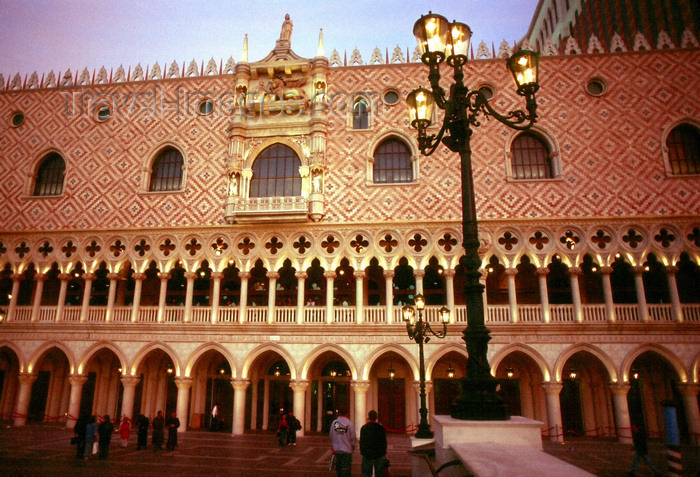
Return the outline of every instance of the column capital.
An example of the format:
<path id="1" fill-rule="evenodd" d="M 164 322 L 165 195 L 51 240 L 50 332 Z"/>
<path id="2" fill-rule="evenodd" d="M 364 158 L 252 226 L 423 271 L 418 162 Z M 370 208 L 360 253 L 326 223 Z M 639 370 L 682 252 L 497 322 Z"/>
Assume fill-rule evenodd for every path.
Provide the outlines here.
<path id="1" fill-rule="evenodd" d="M 557 382 L 544 382 L 542 386 L 546 394 L 556 394 L 556 395 L 560 394 L 560 393 L 563 388 L 563 383 Z"/>
<path id="2" fill-rule="evenodd" d="M 677 266 L 673 265 L 667 265 L 665 268 L 666 273 L 670 276 L 674 275 L 678 272 L 679 268 Z"/>
<path id="3" fill-rule="evenodd" d="M 295 273 L 295 277 L 298 279 L 304 279 L 308 278 L 308 273 L 305 271 L 296 271 Z"/>
<path id="4" fill-rule="evenodd" d="M 238 273 L 238 277 L 242 280 L 246 280 L 250 279 L 251 275 L 251 273 L 249 272 L 242 271 Z"/>
<path id="5" fill-rule="evenodd" d="M 196 274 L 198 273 L 189 271 L 184 273 L 184 276 L 186 280 L 192 280 L 196 279 L 198 275 Z"/>
<path id="6" fill-rule="evenodd" d="M 140 377 L 136 376 L 122 376 L 120 379 L 124 387 L 134 387 L 139 383 L 140 379 Z"/>
<path id="7" fill-rule="evenodd" d="M 415 269 L 413 273 L 414 277 L 418 278 L 419 277 L 421 278 L 425 276 L 425 270 L 423 269 Z"/>
<path id="8" fill-rule="evenodd" d="M 598 269 L 598 270 L 601 274 L 605 275 L 609 275 L 612 274 L 613 270 L 614 269 L 610 266 L 603 266 Z"/>
<path id="9" fill-rule="evenodd" d="M 36 273 L 34 276 L 34 280 L 36 281 L 40 281 L 42 282 L 47 280 L 49 276 L 43 273 Z"/>
<path id="10" fill-rule="evenodd" d="M 456 270 L 452 269 L 443 269 L 443 276 L 446 277 L 454 277 L 456 274 Z M 482 277 L 484 275 L 483 271 L 481 271 L 485 269 L 480 269 L 480 272 L 482 273 Z"/>
<path id="11" fill-rule="evenodd" d="M 574 267 L 570 267 L 567 271 L 568 274 L 574 276 L 578 276 L 583 274 L 583 270 L 580 267 L 576 266 L 572 266 Z"/>
<path id="12" fill-rule="evenodd" d="M 635 275 L 640 275 L 644 273 L 646 271 L 644 266 L 640 265 L 636 265 L 632 267 L 632 269 Z"/>
<path id="13" fill-rule="evenodd" d="M 192 385 L 194 381 L 193 378 L 189 377 L 175 377 L 174 381 L 179 391 L 180 390 L 188 390 Z"/>
<path id="14" fill-rule="evenodd" d="M 700 384 L 694 383 L 681 383 L 676 385 L 682 396 L 687 397 L 696 397 L 700 391 Z"/>
<path id="15" fill-rule="evenodd" d="M 505 274 L 508 276 L 513 276 L 517 275 L 518 271 L 517 268 L 510 267 L 505 269 Z"/>
<path id="16" fill-rule="evenodd" d="M 220 279 L 224 277 L 224 273 L 222 272 L 212 272 L 211 274 L 211 278 L 214 279 Z"/>
<path id="17" fill-rule="evenodd" d="M 87 272 L 81 276 L 82 279 L 86 281 L 91 281 L 96 279 L 96 274 Z"/>
<path id="18" fill-rule="evenodd" d="M 290 385 L 289 383 L 290 388 L 295 392 L 305 391 L 308 387 L 310 383 L 308 380 L 299 380 L 295 381 L 290 381 Z"/>
<path id="19" fill-rule="evenodd" d="M 612 382 L 607 385 L 613 395 L 619 395 L 626 396 L 631 387 L 631 385 L 627 382 Z"/>
<path id="20" fill-rule="evenodd" d="M 71 278 L 72 280 L 72 275 L 67 273 L 61 273 L 59 274 L 58 274 L 57 278 L 62 281 L 69 281 Z"/>
<path id="21" fill-rule="evenodd" d="M 395 272 L 392 268 L 392 270 L 384 270 L 383 273 L 384 278 L 392 278 L 395 276 Z"/>
<path id="22" fill-rule="evenodd" d="M 550 273 L 550 269 L 546 267 L 538 267 L 536 270 L 536 274 L 539 276 L 545 276 Z"/>
<path id="23" fill-rule="evenodd" d="M 366 275 L 366 274 L 364 271 L 360 270 L 355 270 L 353 273 L 354 278 L 357 279 L 364 279 Z"/>
<path id="24" fill-rule="evenodd" d="M 157 275 L 159 279 L 163 280 L 167 280 L 171 278 L 171 274 L 167 272 L 159 272 Z"/>
<path id="25" fill-rule="evenodd" d="M 88 379 L 88 377 L 84 375 L 70 375 L 69 378 L 69 383 L 73 386 L 82 386 Z"/>
<path id="26" fill-rule="evenodd" d="M 330 279 L 334 279 L 337 277 L 337 273 L 334 271 L 325 271 L 323 275 L 324 275 L 325 278 Z"/>
<path id="27" fill-rule="evenodd" d="M 231 378 L 230 382 L 234 390 L 241 391 L 245 391 L 250 384 L 252 382 L 248 379 L 236 378 Z"/>
<path id="28" fill-rule="evenodd" d="M 278 272 L 274 271 L 269 271 L 266 273 L 266 277 L 269 279 L 279 279 L 280 275 Z"/>
<path id="29" fill-rule="evenodd" d="M 14 281 L 21 281 L 25 279 L 25 276 L 22 274 L 14 273 L 9 277 Z"/>
<path id="30" fill-rule="evenodd" d="M 29 384 L 31 385 L 38 377 L 38 375 L 29 373 L 19 373 L 18 378 L 19 382 L 22 384 Z"/>
<path id="31" fill-rule="evenodd" d="M 367 381 L 353 381 L 352 383 L 351 381 L 351 386 L 356 393 L 365 393 L 369 390 L 371 382 Z"/>
<path id="32" fill-rule="evenodd" d="M 136 281 L 141 281 L 145 279 L 146 277 L 146 275 L 144 273 L 136 272 L 132 274 L 132 279 Z"/>
<path id="33" fill-rule="evenodd" d="M 111 281 L 115 281 L 119 279 L 120 275 L 117 273 L 116 273 L 111 272 L 106 275 L 106 278 L 110 280 Z"/>

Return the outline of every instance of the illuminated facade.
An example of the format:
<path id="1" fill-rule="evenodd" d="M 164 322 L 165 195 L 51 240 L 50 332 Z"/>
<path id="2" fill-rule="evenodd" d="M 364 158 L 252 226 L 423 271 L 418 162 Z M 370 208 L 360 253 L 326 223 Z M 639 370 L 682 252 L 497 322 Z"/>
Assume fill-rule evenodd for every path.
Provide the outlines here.
<path id="1" fill-rule="evenodd" d="M 429 158 L 421 157 L 403 100 L 427 69 L 399 49 L 384 55 L 377 50 L 366 66 L 357 52 L 345 65 L 337 52 L 308 59 L 297 56 L 283 33 L 270 55 L 259 61 L 137 67 L 0 79 L 0 165 L 4 182 L 0 222 L 0 303 L 6 315 L 0 329 L 0 413 L 17 426 L 32 420 L 58 420 L 72 426 L 79 412 L 130 416 L 176 410 L 189 429 L 204 427 L 213 402 L 219 401 L 225 425 L 233 434 L 273 428 L 280 408 L 292 409 L 308 432 L 322 432 L 326 414 L 348 404 L 358 425 L 372 408 L 389 429 L 410 431 L 418 420 L 418 349 L 406 334 L 399 309 L 419 292 L 426 296 L 428 320 L 437 322 L 443 304 L 452 311 L 447 338 L 425 344 L 430 414 L 445 414 L 459 390 L 453 377 L 464 375 L 466 310 L 463 296 L 459 159 L 445 148 Z M 696 41 L 686 48 L 581 54 L 542 51 L 537 125 L 525 134 L 486 122 L 472 140 L 488 326 L 493 334 L 488 357 L 512 413 L 543 421 L 543 436 L 557 441 L 567 435 L 614 435 L 629 441 L 631 422 L 643 422 L 651 434 L 663 433 L 662 400 L 677 403 L 683 436 L 696 442 L 700 431 L 698 404 L 700 364 L 700 149 L 700 52 Z M 519 106 L 504 60 L 512 51 L 504 44 L 495 59 L 482 44 L 468 69 L 467 85 L 493 94 L 492 104 L 504 111 Z"/>

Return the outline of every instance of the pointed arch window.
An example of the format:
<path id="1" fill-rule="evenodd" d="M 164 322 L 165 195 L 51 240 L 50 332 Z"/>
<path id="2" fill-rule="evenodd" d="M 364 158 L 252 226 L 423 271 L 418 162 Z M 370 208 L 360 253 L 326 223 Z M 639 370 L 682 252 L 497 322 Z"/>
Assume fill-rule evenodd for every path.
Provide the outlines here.
<path id="1" fill-rule="evenodd" d="M 283 144 L 275 144 L 266 148 L 255 160 L 253 167 L 253 175 L 250 185 L 250 197 L 288 197 L 301 195 L 301 178 L 299 170 L 301 165 L 301 161 L 293 149 Z"/>
<path id="2" fill-rule="evenodd" d="M 180 190 L 182 186 L 183 166 L 183 156 L 178 150 L 172 147 L 166 147 L 161 151 L 153 162 L 150 180 L 149 191 L 155 192 L 176 191 Z"/>
<path id="3" fill-rule="evenodd" d="M 42 161 L 37 171 L 33 194 L 35 196 L 56 196 L 62 193 L 65 171 L 65 162 L 61 155 L 55 152 L 51 152 Z"/>
<path id="4" fill-rule="evenodd" d="M 518 135 L 512 142 L 511 151 L 511 164 L 512 178 L 520 180 L 543 179 L 550 179 L 554 177 L 550 151 L 546 143 L 536 134 L 530 132 L 526 132 Z"/>
<path id="5" fill-rule="evenodd" d="M 369 118 L 368 111 L 369 109 L 367 100 L 364 98 L 359 98 L 354 101 L 353 107 L 353 129 L 367 129 L 369 126 Z"/>
<path id="6" fill-rule="evenodd" d="M 666 144 L 668 149 L 668 159 L 670 168 L 673 175 L 700 174 L 700 134 L 699 129 L 689 124 L 682 124 L 672 129 L 666 140 Z"/>
<path id="7" fill-rule="evenodd" d="M 405 143 L 395 138 L 390 138 L 380 143 L 376 150 L 374 155 L 373 176 L 374 183 L 405 183 L 413 181 L 413 170 L 410 150 Z"/>

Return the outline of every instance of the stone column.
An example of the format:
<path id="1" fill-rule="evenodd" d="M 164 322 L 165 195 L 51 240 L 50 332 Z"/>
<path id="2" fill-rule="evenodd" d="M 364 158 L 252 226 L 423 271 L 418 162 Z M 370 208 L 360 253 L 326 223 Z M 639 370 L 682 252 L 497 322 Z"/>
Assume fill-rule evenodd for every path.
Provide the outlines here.
<path id="1" fill-rule="evenodd" d="M 123 386 L 123 390 L 121 412 L 121 417 L 126 416 L 132 420 L 136 417 L 133 415 L 136 387 L 140 380 L 140 378 L 136 376 L 121 376 L 121 382 Z"/>
<path id="2" fill-rule="evenodd" d="M 143 281 L 146 277 L 144 273 L 134 272 L 132 277 L 135 283 L 133 299 L 132 311 L 131 318 L 131 322 L 138 322 L 140 304 L 142 289 L 142 285 Z"/>
<path id="3" fill-rule="evenodd" d="M 14 427 L 20 427 L 26 425 L 28 409 L 29 408 L 32 386 L 38 376 L 27 373 L 20 373 L 18 377 L 19 382 L 19 386 L 17 400 L 15 405 L 14 422 Z"/>
<path id="4" fill-rule="evenodd" d="M 308 273 L 304 271 L 298 271 L 294 273 L 298 281 L 297 286 L 297 323 L 300 324 L 304 323 L 304 319 L 305 291 L 305 280 L 308 276 Z"/>
<path id="5" fill-rule="evenodd" d="M 24 275 L 20 274 L 13 273 L 11 276 L 12 282 L 12 288 L 11 295 L 8 312 L 6 319 L 8 322 L 13 320 L 16 311 L 17 303 L 20 285 L 20 282 L 24 279 Z"/>
<path id="6" fill-rule="evenodd" d="M 222 272 L 211 272 L 211 278 L 213 282 L 213 285 L 211 297 L 211 323 L 214 324 L 218 322 L 220 295 L 221 280 L 224 275 Z"/>
<path id="7" fill-rule="evenodd" d="M 36 282 L 36 286 L 33 299 L 33 306 L 30 321 L 35 323 L 39 319 L 41 303 L 42 299 L 44 282 L 49 278 L 46 274 L 38 273 L 33 277 Z"/>
<path id="8" fill-rule="evenodd" d="M 383 275 L 385 279 L 385 303 L 386 323 L 389 324 L 393 323 L 393 279 L 395 275 L 395 270 L 384 270 Z"/>
<path id="9" fill-rule="evenodd" d="M 269 387 L 270 381 L 266 376 L 264 380 L 263 391 L 263 409 L 262 426 L 262 430 L 267 430 L 268 428 L 270 411 L 269 410 L 269 393 L 270 395 Z"/>
<path id="10" fill-rule="evenodd" d="M 367 393 L 370 387 L 370 381 L 358 381 L 350 383 L 353 390 L 355 399 L 355 416 L 354 422 L 357 436 L 359 437 L 360 429 L 367 421 Z"/>
<path id="11" fill-rule="evenodd" d="M 241 281 L 240 292 L 239 315 L 239 322 L 242 323 L 246 322 L 247 314 L 247 307 L 248 285 L 251 274 L 250 272 L 239 272 L 238 275 Z"/>
<path id="12" fill-rule="evenodd" d="M 189 392 L 193 382 L 193 379 L 188 377 L 175 377 L 175 383 L 178 390 L 176 403 L 177 415 L 182 425 L 178 429 L 178 434 L 186 431 L 189 425 L 189 417 L 188 413 L 189 401 Z"/>
<path id="13" fill-rule="evenodd" d="M 83 385 L 88 380 L 87 376 L 81 375 L 69 375 L 70 393 L 66 423 L 66 428 L 72 430 L 79 416 Z"/>
<path id="14" fill-rule="evenodd" d="M 548 324 L 551 320 L 549 304 L 548 293 L 547 279 L 546 278 L 550 270 L 546 267 L 539 267 L 535 270 L 538 276 L 538 281 L 539 287 L 543 321 Z"/>
<path id="15" fill-rule="evenodd" d="M 508 268 L 504 270 L 507 277 L 508 291 L 509 302 L 511 318 L 511 323 L 516 323 L 519 321 L 517 303 L 517 296 L 516 291 L 515 276 L 518 272 L 517 268 Z"/>
<path id="16" fill-rule="evenodd" d="M 570 267 L 567 272 L 570 278 L 570 284 L 572 295 L 574 318 L 575 322 L 579 323 L 583 323 L 583 312 L 580 293 L 579 282 L 578 278 L 582 273 L 582 269 L 579 267 Z"/>
<path id="17" fill-rule="evenodd" d="M 416 294 L 424 294 L 424 290 L 423 279 L 425 275 L 425 270 L 416 269 L 413 273 L 414 275 L 416 287 Z"/>
<path id="18" fill-rule="evenodd" d="M 267 315 L 267 319 L 268 323 L 274 323 L 276 320 L 275 314 L 276 304 L 276 290 L 277 280 L 280 276 L 279 272 L 267 272 L 268 284 L 268 298 Z"/>
<path id="19" fill-rule="evenodd" d="M 309 381 L 304 380 L 290 381 L 290 386 L 293 391 L 293 412 L 295 417 L 302 423 L 306 423 L 305 414 L 305 401 L 306 391 L 309 386 Z M 302 431 L 298 431 L 298 436 L 302 436 L 305 435 L 305 430 L 303 425 Z"/>
<path id="20" fill-rule="evenodd" d="M 114 310 L 116 294 L 117 290 L 117 282 L 119 275 L 115 273 L 108 273 L 107 276 L 109 280 L 109 288 L 108 295 L 107 310 L 105 320 L 108 323 L 113 321 Z"/>
<path id="21" fill-rule="evenodd" d="M 634 276 L 635 282 L 635 287 L 637 298 L 638 310 L 639 316 L 639 320 L 645 322 L 649 322 L 650 320 L 644 289 L 643 278 L 643 274 L 645 270 L 644 266 L 639 265 L 633 267 Z"/>
<path id="22" fill-rule="evenodd" d="M 63 312 L 65 308 L 65 302 L 67 291 L 68 282 L 72 276 L 70 274 L 62 273 L 58 275 L 60 282 L 60 287 L 58 300 L 57 305 L 55 322 L 61 322 L 63 317 Z"/>
<path id="23" fill-rule="evenodd" d="M 185 305 L 183 321 L 186 323 L 192 322 L 191 316 L 192 310 L 193 295 L 194 287 L 194 281 L 197 276 L 196 272 L 185 272 L 184 276 L 186 280 L 186 290 Z"/>
<path id="24" fill-rule="evenodd" d="M 693 383 L 682 383 L 677 386 L 682 396 L 683 400 L 686 419 L 691 437 L 691 444 L 695 446 L 700 446 L 700 412 L 698 402 L 698 394 L 700 390 L 700 385 Z"/>
<path id="25" fill-rule="evenodd" d="M 609 388 L 611 392 L 613 400 L 614 411 L 616 430 L 618 442 L 625 444 L 632 444 L 631 423 L 627 399 L 627 395 L 630 388 L 630 383 L 616 383 L 609 383 Z"/>
<path id="26" fill-rule="evenodd" d="M 669 289 L 669 293 L 672 305 L 674 320 L 679 323 L 684 321 L 682 310 L 679 297 L 676 279 L 675 277 L 679 267 L 673 265 L 669 265 L 665 267 Z"/>
<path id="27" fill-rule="evenodd" d="M 162 323 L 165 319 L 165 311 L 167 295 L 167 281 L 171 278 L 171 274 L 166 272 L 159 272 L 158 275 L 160 281 L 157 320 L 158 323 Z"/>
<path id="28" fill-rule="evenodd" d="M 606 315 L 609 322 L 615 322 L 616 318 L 614 305 L 612 293 L 612 289 L 610 280 L 610 276 L 613 271 L 612 267 L 608 266 L 604 266 L 599 269 L 601 274 L 603 287 L 604 298 L 606 311 Z"/>
<path id="29" fill-rule="evenodd" d="M 356 323 L 359 324 L 363 323 L 364 319 L 364 304 L 363 287 L 365 275 L 366 275 L 364 271 L 354 271 L 353 275 L 355 279 L 355 302 Z"/>
<path id="30" fill-rule="evenodd" d="M 232 435 L 244 435 L 245 413 L 246 390 L 250 383 L 251 380 L 234 378 L 230 380 L 234 391 L 233 405 L 234 405 L 232 421 Z M 257 402 L 253 401 L 252 406 L 258 405 Z"/>
<path id="31" fill-rule="evenodd" d="M 82 277 L 84 281 L 84 286 L 81 307 L 80 322 L 86 322 L 88 319 L 89 304 L 90 300 L 92 283 L 96 276 L 94 273 L 84 273 Z"/>
<path id="32" fill-rule="evenodd" d="M 334 281 L 336 277 L 336 272 L 332 271 L 325 271 L 324 276 L 326 279 L 326 319 L 327 323 L 334 323 L 334 305 L 333 307 L 334 293 L 333 287 L 334 285 Z"/>
<path id="33" fill-rule="evenodd" d="M 543 386 L 546 396 L 546 404 L 549 428 L 547 432 L 550 441 L 555 442 L 564 442 L 562 419 L 559 394 L 563 388 L 563 384 L 558 382 L 544 382 Z"/>
<path id="34" fill-rule="evenodd" d="M 443 269 L 443 276 L 445 280 L 446 300 L 446 306 L 450 311 L 450 323 L 453 324 L 456 322 L 456 315 L 454 285 L 454 276 L 456 275 L 456 271 L 453 269 Z"/>
<path id="35" fill-rule="evenodd" d="M 251 397 L 251 404 L 250 427 L 251 430 L 257 430 L 257 413 L 258 409 L 257 405 L 258 399 L 258 386 L 259 380 L 253 378 L 252 382 Z"/>

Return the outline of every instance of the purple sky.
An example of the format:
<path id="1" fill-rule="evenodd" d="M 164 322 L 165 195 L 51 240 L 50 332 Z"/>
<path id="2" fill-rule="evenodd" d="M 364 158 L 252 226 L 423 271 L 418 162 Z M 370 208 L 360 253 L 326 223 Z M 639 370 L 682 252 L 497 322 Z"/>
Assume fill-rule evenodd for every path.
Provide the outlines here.
<path id="1" fill-rule="evenodd" d="M 162 67 L 176 61 L 180 64 L 194 60 L 199 64 L 213 58 L 218 62 L 232 56 L 236 62 L 240 60 L 244 38 L 248 34 L 250 62 L 260 60 L 274 48 L 285 14 L 289 13 L 293 22 L 292 49 L 302 57 L 315 57 L 320 28 L 324 31 L 325 56 L 337 49 L 341 56 L 357 47 L 367 63 L 375 46 L 390 54 L 397 45 L 412 52 L 416 46 L 412 31 L 414 22 L 429 10 L 468 24 L 472 28 L 474 49 L 482 39 L 491 47 L 505 39 L 511 44 L 525 35 L 538 0 L 439 0 L 427 1 L 397 0 L 311 1 L 307 0 L 242 2 L 237 0 L 139 0 L 131 1 L 109 0 L 0 0 L 0 71 L 7 80 L 19 72 L 22 77 L 36 71 L 40 77 L 53 69 L 56 74 L 69 68 L 74 70 L 127 67 L 152 65 L 157 61 Z"/>

